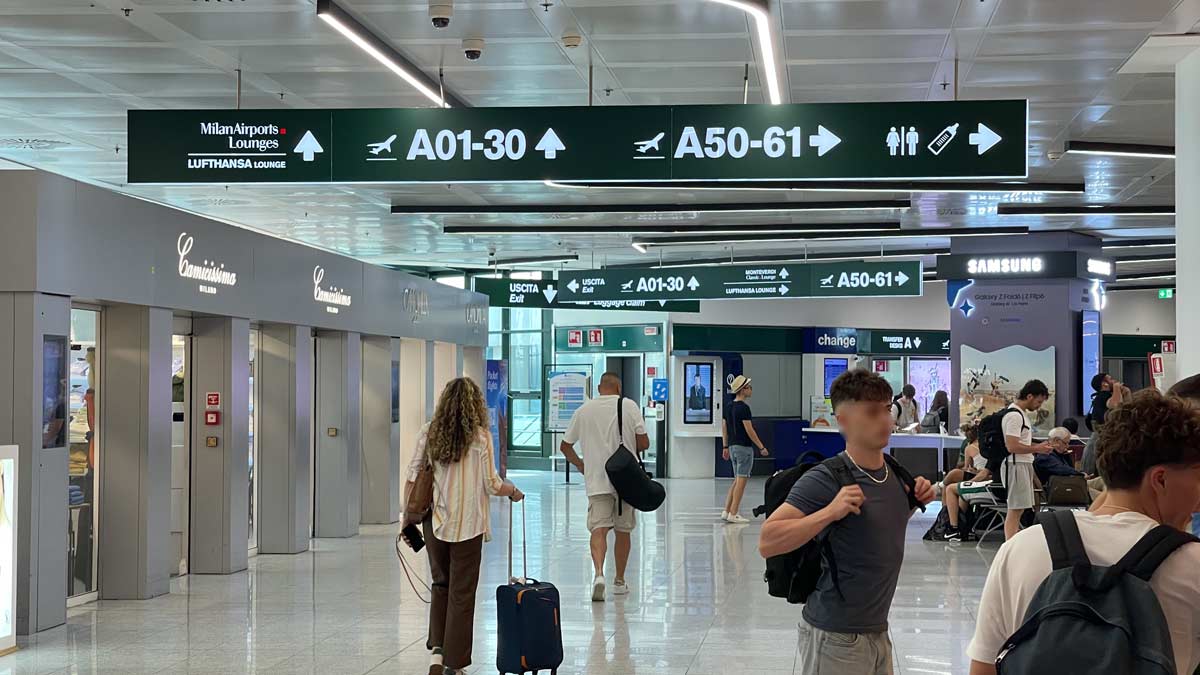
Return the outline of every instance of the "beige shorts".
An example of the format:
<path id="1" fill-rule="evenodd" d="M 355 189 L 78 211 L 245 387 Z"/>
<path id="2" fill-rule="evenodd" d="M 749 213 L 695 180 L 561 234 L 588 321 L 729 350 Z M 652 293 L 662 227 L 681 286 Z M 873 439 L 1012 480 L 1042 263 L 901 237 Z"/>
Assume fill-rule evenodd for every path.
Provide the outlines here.
<path id="1" fill-rule="evenodd" d="M 617 496 L 613 495 L 590 495 L 588 499 L 587 527 L 589 532 L 601 528 L 614 529 L 619 532 L 632 532 L 636 525 L 636 510 L 628 504 L 622 504 L 618 514 Z"/>

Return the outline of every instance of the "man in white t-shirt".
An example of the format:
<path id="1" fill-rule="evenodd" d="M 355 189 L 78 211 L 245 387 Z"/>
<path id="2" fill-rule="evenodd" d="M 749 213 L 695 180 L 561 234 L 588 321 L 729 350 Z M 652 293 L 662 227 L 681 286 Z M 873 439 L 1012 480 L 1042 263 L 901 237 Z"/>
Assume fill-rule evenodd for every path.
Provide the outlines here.
<path id="1" fill-rule="evenodd" d="M 1035 490 L 1036 476 L 1033 463 L 1033 454 L 1049 453 L 1055 446 L 1051 443 L 1032 444 L 1032 424 L 1028 414 L 1039 409 L 1049 398 L 1048 388 L 1042 381 L 1034 379 L 1027 382 L 1020 391 L 1017 399 L 1005 413 L 1001 425 L 1009 455 L 1003 462 L 999 472 L 1001 481 L 1006 490 L 1008 510 L 1004 526 L 1006 539 L 1011 539 L 1020 529 L 1020 521 L 1025 510 L 1035 507 Z"/>
<path id="2" fill-rule="evenodd" d="M 894 400 L 891 406 L 891 414 L 894 427 L 901 430 L 907 427 L 920 422 L 919 410 L 915 400 L 916 390 L 915 386 L 911 384 L 905 384 L 901 391 L 901 395 Z"/>
<path id="3" fill-rule="evenodd" d="M 631 533 L 637 522 L 633 507 L 620 502 L 606 472 L 605 465 L 621 443 L 640 454 L 650 445 L 643 417 L 636 401 L 621 397 L 621 381 L 616 373 L 605 373 L 601 378 L 598 397 L 584 404 L 574 413 L 560 445 L 560 452 L 583 474 L 588 500 L 587 527 L 591 533 L 590 546 L 595 572 L 592 601 L 603 601 L 605 597 L 604 563 L 607 552 L 607 533 L 615 529 L 616 575 L 613 586 L 613 594 L 622 595 L 629 592 L 625 574 L 631 547 Z M 622 406 L 623 427 L 619 438 L 617 430 L 617 406 L 619 401 Z M 582 458 L 575 450 L 576 443 L 581 445 Z"/>
<path id="4" fill-rule="evenodd" d="M 1200 501 L 1200 411 L 1175 396 L 1164 397 L 1154 391 L 1142 391 L 1119 408 L 1107 412 L 1104 433 L 1099 440 L 1099 469 L 1108 486 L 1108 500 L 1093 513 L 1076 511 L 1074 515 L 1091 565 L 1110 566 L 1122 558 L 1144 535 L 1162 523 L 1185 530 Z M 991 566 L 979 609 L 975 635 L 967 650 L 971 663 L 970 675 L 994 675 L 996 658 L 1010 636 L 1024 623 L 1030 602 L 1041 583 L 1051 574 L 1052 564 L 1045 536 L 1040 525 L 1019 533 L 1002 546 Z M 1200 588 L 1194 572 L 1200 567 L 1200 544 L 1192 543 L 1179 548 L 1159 567 L 1150 584 L 1165 614 L 1178 674 L 1191 675 L 1200 663 Z"/>

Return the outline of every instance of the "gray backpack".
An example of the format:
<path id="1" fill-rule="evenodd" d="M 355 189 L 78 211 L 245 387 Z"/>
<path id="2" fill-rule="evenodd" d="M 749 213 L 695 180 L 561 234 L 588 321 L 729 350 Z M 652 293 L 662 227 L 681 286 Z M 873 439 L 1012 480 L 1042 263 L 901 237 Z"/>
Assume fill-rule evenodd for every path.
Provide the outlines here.
<path id="1" fill-rule="evenodd" d="M 1085 552 L 1073 511 L 1063 510 L 1043 514 L 1039 517 L 1053 561 L 1053 570 L 1036 591 L 1025 614 L 1023 625 L 1006 642 L 996 659 L 997 675 L 1094 675 L 1098 673 L 1119 673 L 1129 675 L 1172 675 L 1177 673 L 1170 632 L 1163 610 L 1149 582 L 1159 565 L 1181 546 L 1198 541 L 1196 537 L 1162 524 L 1148 533 L 1113 567 L 1093 566 Z M 1064 645 L 1069 647 L 1070 658 L 1063 658 Z"/>
<path id="2" fill-rule="evenodd" d="M 941 419 L 940 412 L 943 408 L 939 408 L 928 411 L 921 419 L 919 431 L 922 433 L 930 433 L 934 434 L 941 433 Z"/>

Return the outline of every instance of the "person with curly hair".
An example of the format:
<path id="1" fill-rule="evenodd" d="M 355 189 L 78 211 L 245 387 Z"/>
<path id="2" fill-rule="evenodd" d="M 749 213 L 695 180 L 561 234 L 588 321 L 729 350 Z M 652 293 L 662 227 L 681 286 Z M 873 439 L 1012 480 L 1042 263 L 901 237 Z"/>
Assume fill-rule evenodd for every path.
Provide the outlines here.
<path id="1" fill-rule="evenodd" d="M 1183 398 L 1145 389 L 1106 413 L 1104 428 L 1098 440 L 1098 468 L 1108 487 L 1106 502 L 1094 512 L 1074 511 L 1073 515 L 1092 566 L 1113 566 L 1146 534 L 1161 524 L 1187 530 L 1200 499 L 1200 411 Z M 970 675 L 993 675 L 997 655 L 1025 620 L 1027 610 L 1040 585 L 1051 573 L 1052 559 L 1041 525 L 1017 533 L 1002 546 L 991 565 L 979 609 L 975 635 L 967 651 L 972 662 Z M 1150 580 L 1169 628 L 1177 673 L 1191 675 L 1200 663 L 1200 586 L 1195 581 L 1195 570 L 1200 567 L 1200 543 L 1186 543 L 1167 558 Z"/>
<path id="2" fill-rule="evenodd" d="M 408 474 L 405 496 L 412 490 L 421 470 L 428 463 L 433 467 L 434 487 L 431 515 L 422 524 L 431 569 L 432 589 L 427 647 L 432 651 L 429 675 L 458 675 L 471 663 L 475 601 L 480 569 L 483 542 L 491 539 L 489 495 L 509 497 L 513 501 L 521 501 L 525 496 L 515 485 L 500 478 L 495 469 L 486 403 L 480 388 L 470 378 L 457 378 L 446 385 L 438 401 L 432 420 L 422 428 Z"/>

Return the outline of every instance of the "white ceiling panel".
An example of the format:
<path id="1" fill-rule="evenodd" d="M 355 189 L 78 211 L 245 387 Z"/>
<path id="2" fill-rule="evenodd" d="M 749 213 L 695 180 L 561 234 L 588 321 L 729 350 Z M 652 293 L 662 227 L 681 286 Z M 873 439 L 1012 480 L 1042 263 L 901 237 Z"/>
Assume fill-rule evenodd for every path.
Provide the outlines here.
<path id="1" fill-rule="evenodd" d="M 640 68 L 624 67 L 611 69 L 623 88 L 634 89 L 661 88 L 665 90 L 678 89 L 700 89 L 706 87 L 741 87 L 745 78 L 745 69 L 741 66 L 704 67 L 702 63 L 691 67 L 682 64 L 676 64 L 670 67 L 644 67 Z M 752 87 L 757 87 L 757 76 L 752 68 L 750 82 Z"/>
<path id="2" fill-rule="evenodd" d="M 991 23 L 995 27 L 1040 25 L 1058 25 L 1075 26 L 1091 24 L 1127 24 L 1142 23 L 1157 24 L 1178 4 L 1178 0 L 1001 0 Z"/>
<path id="3" fill-rule="evenodd" d="M 927 83 L 932 79 L 937 64 L 933 62 L 890 62 L 882 61 L 866 63 L 843 63 L 792 65 L 788 66 L 789 76 L 793 87 L 802 88 L 839 85 L 877 84 L 891 86 Z"/>
<path id="4" fill-rule="evenodd" d="M 414 38 L 437 39 L 476 37 L 512 38 L 517 37 L 545 37 L 545 32 L 541 24 L 526 7 L 516 6 L 478 9 L 464 3 L 456 7 L 450 25 L 444 29 L 434 29 L 428 16 L 428 4 L 424 3 L 409 10 L 395 11 L 370 11 L 361 13 L 369 24 L 391 39 L 401 41 Z"/>
<path id="5" fill-rule="evenodd" d="M 602 55 L 608 64 L 649 64 L 666 61 L 711 62 L 752 62 L 755 58 L 749 41 L 745 36 L 735 37 L 709 37 L 614 39 L 597 38 L 592 41 L 592 46 Z"/>
<path id="6" fill-rule="evenodd" d="M 597 6 L 573 7 L 573 14 L 579 19 L 579 27 L 587 34 L 595 37 L 658 34 L 739 34 L 747 32 L 747 18 L 744 12 L 727 6 L 701 0 L 693 0 L 684 2 L 661 4 L 646 3 L 607 7 Z"/>
<path id="7" fill-rule="evenodd" d="M 124 92 L 141 96 L 226 96 L 234 94 L 236 90 L 236 77 L 210 68 L 207 73 L 180 73 L 96 74 L 97 78 L 109 83 Z"/>
<path id="8" fill-rule="evenodd" d="M 0 98 L 35 96 L 51 97 L 56 96 L 72 96 L 92 94 L 95 93 L 86 87 L 78 84 L 67 77 L 47 72 L 22 72 L 0 71 Z"/>
<path id="9" fill-rule="evenodd" d="M 871 33 L 860 35 L 822 35 L 812 34 L 790 35 L 786 37 L 786 52 L 790 61 L 816 61 L 895 58 L 900 59 L 939 59 L 948 39 L 947 33 L 939 32 L 915 35 Z"/>
<path id="10" fill-rule="evenodd" d="M 159 46 L 65 46 L 38 48 L 38 54 L 70 68 L 85 71 L 124 72 L 159 72 L 167 70 L 211 70 L 211 65 L 186 52 L 160 44 Z"/>
<path id="11" fill-rule="evenodd" d="M 906 0 L 899 2 L 888 0 L 847 1 L 841 0 L 791 0 L 784 3 L 782 9 L 784 29 L 789 31 L 804 30 L 874 30 L 949 29 L 953 24 L 960 0 Z"/>
<path id="12" fill-rule="evenodd" d="M 1088 80 L 1103 80 L 1118 68 L 1122 60 L 1093 58 L 1077 59 L 1039 59 L 1029 60 L 1009 57 L 1002 60 L 977 60 L 971 68 L 967 80 L 968 84 L 1003 84 L 1035 81 L 1046 83 L 1078 82 Z"/>
<path id="13" fill-rule="evenodd" d="M 309 11 L 274 12 L 224 11 L 214 6 L 210 11 L 196 12 L 162 13 L 162 17 L 180 29 L 200 40 L 223 41 L 248 41 L 253 44 L 265 41 L 307 39 L 327 39 L 338 34 L 317 17 L 311 5 Z"/>
<path id="14" fill-rule="evenodd" d="M 1147 35 L 1145 29 L 1116 29 L 1103 31 L 1087 30 L 1008 31 L 987 31 L 977 54 L 982 57 L 995 56 L 1022 56 L 1071 55 L 1082 58 L 1088 55 L 1118 55 L 1123 58 L 1138 48 Z"/>
<path id="15" fill-rule="evenodd" d="M 0 18 L 0 38 L 24 46 L 34 46 L 40 43 L 89 45 L 99 43 L 124 42 L 155 42 L 153 37 L 134 26 L 130 21 L 106 12 L 98 11 L 90 14 L 70 15 L 57 14 L 35 15 L 5 15 Z M 84 7 L 86 3 L 80 2 L 76 7 Z"/>

